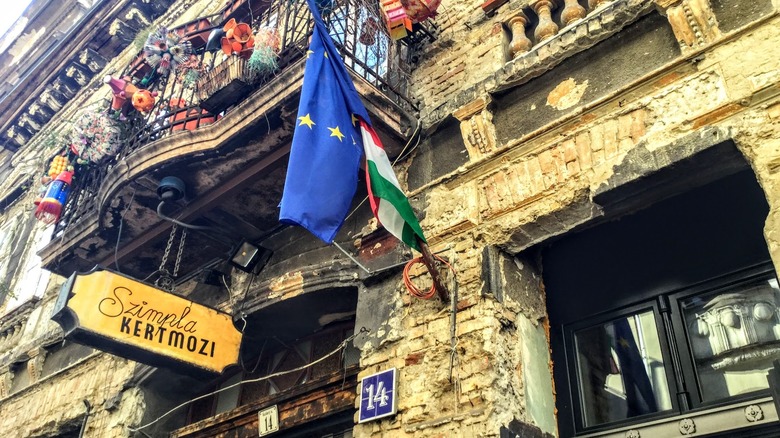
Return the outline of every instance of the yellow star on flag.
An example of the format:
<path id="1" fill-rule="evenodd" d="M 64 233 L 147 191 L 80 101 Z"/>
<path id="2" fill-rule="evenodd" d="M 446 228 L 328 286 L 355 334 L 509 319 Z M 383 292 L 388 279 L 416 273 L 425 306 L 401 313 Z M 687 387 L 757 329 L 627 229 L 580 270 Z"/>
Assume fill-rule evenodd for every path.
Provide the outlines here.
<path id="1" fill-rule="evenodd" d="M 307 50 L 306 57 L 308 59 L 310 55 L 314 53 L 315 52 L 311 50 Z"/>
<path id="2" fill-rule="evenodd" d="M 353 126 L 357 126 L 359 120 L 357 116 L 353 113 L 351 116 L 352 121 L 353 125 Z"/>
<path id="3" fill-rule="evenodd" d="M 324 56 L 327 60 L 328 57 L 328 53 L 326 52 L 324 52 Z"/>
<path id="4" fill-rule="evenodd" d="M 342 133 L 341 132 L 338 126 L 334 127 L 336 128 L 332 128 L 328 127 L 328 128 L 331 132 L 331 137 L 336 137 L 340 140 L 338 141 L 342 141 L 344 134 Z"/>
<path id="5" fill-rule="evenodd" d="M 298 126 L 307 125 L 311 130 L 313 125 L 315 125 L 315 123 L 311 120 L 310 115 L 308 112 L 307 114 L 298 118 L 301 122 Z"/>

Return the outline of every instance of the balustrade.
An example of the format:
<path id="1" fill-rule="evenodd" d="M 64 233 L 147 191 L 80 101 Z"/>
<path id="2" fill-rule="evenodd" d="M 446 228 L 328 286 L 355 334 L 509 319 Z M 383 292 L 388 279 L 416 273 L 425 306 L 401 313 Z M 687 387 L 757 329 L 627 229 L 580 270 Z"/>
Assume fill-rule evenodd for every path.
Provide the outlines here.
<path id="1" fill-rule="evenodd" d="M 587 0 L 588 8 L 584 8 L 584 0 L 537 0 L 530 3 L 529 7 L 520 12 L 508 20 L 507 25 L 511 34 L 508 50 L 511 58 L 515 58 L 531 50 L 532 47 L 552 38 L 559 33 L 560 29 L 566 27 L 583 19 L 605 4 L 608 0 Z M 554 21 L 554 13 L 559 6 L 563 6 L 559 18 L 559 22 Z M 533 28 L 533 41 L 526 34 L 526 28 Z"/>

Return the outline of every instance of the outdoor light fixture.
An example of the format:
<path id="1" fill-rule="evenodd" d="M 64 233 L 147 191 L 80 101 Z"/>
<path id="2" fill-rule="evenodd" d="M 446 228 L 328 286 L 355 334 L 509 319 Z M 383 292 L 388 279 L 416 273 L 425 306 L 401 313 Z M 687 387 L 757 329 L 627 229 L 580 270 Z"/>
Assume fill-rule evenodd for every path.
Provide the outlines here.
<path id="1" fill-rule="evenodd" d="M 234 251 L 230 259 L 230 263 L 237 268 L 245 272 L 253 273 L 257 274 L 266 265 L 272 254 L 272 251 L 266 248 L 258 246 L 247 241 L 242 241 L 236 251 Z"/>

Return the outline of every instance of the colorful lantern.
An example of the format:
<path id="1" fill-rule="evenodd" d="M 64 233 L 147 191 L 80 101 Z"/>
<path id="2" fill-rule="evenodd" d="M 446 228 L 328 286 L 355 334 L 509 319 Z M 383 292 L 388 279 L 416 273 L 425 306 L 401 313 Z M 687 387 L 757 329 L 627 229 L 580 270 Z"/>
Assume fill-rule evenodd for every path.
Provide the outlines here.
<path id="1" fill-rule="evenodd" d="M 223 28 L 225 35 L 221 40 L 222 51 L 227 55 L 235 54 L 244 59 L 249 59 L 252 53 L 255 42 L 251 27 L 246 23 L 237 23 L 235 19 L 230 19 Z"/>
<path id="2" fill-rule="evenodd" d="M 111 107 L 112 111 L 125 116 L 128 110 L 126 104 L 129 99 L 134 108 L 139 111 L 144 112 L 151 110 L 154 105 L 155 97 L 159 94 L 156 92 L 150 92 L 146 90 L 138 88 L 130 82 L 130 77 L 119 79 L 108 75 L 104 77 L 103 82 L 111 87 L 113 95 Z"/>
<path id="3" fill-rule="evenodd" d="M 425 20 L 436 16 L 438 7 L 440 6 L 441 0 L 382 0 L 381 6 L 390 35 L 395 40 L 402 39 L 408 35 L 412 30 L 412 24 L 421 22 Z"/>
<path id="4" fill-rule="evenodd" d="M 80 158 L 96 163 L 107 157 L 116 155 L 123 143 L 122 124 L 118 122 L 103 112 L 88 109 L 83 111 L 75 121 L 71 138 L 71 150 Z"/>
<path id="5" fill-rule="evenodd" d="M 53 223 L 59 220 L 63 208 L 67 201 L 73 176 L 73 172 L 69 171 L 63 171 L 57 178 L 50 182 L 43 198 L 37 206 L 35 213 L 35 217 L 39 220 L 47 224 Z"/>
<path id="6" fill-rule="evenodd" d="M 166 27 L 161 27 L 156 31 L 151 33 L 147 39 L 144 48 L 144 54 L 146 62 L 155 69 L 156 72 L 163 75 L 167 75 L 171 70 L 176 69 L 178 64 L 185 61 L 193 51 L 192 45 L 188 40 L 182 41 L 179 36 L 168 32 Z"/>

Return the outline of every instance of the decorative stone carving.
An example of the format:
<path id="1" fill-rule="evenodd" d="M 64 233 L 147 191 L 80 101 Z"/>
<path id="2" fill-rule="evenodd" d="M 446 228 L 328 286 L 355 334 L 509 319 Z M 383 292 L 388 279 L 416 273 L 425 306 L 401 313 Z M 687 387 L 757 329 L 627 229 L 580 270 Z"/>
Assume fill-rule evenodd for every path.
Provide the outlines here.
<path id="1" fill-rule="evenodd" d="M 538 15 L 539 21 L 534 33 L 537 43 L 550 38 L 558 32 L 559 27 L 552 19 L 552 11 L 556 8 L 556 4 L 551 0 L 538 0 L 532 4 L 532 8 L 536 13 Z"/>
<path id="2" fill-rule="evenodd" d="M 471 160 L 475 160 L 492 152 L 496 149 L 495 138 L 495 127 L 492 121 L 492 114 L 487 108 L 491 100 L 484 98 L 479 98 L 453 112 L 453 116 L 461 122 L 461 130 L 462 136 Z"/>
<path id="3" fill-rule="evenodd" d="M 745 416 L 748 422 L 754 422 L 762 420 L 764 417 L 763 411 L 761 407 L 757 405 L 750 405 L 745 408 Z"/>
<path id="4" fill-rule="evenodd" d="M 565 6 L 561 14 L 561 20 L 564 26 L 566 26 L 575 21 L 583 18 L 586 16 L 586 12 L 585 8 L 580 5 L 577 0 L 565 0 Z"/>
<path id="5" fill-rule="evenodd" d="M 509 23 L 512 35 L 512 39 L 509 45 L 509 51 L 512 58 L 516 58 L 520 54 L 528 52 L 533 45 L 531 40 L 525 35 L 525 28 L 529 22 L 529 18 L 522 12 L 520 12 L 512 18 L 510 18 Z"/>
<path id="6" fill-rule="evenodd" d="M 31 381 L 36 381 L 41 378 L 43 366 L 45 359 L 47 353 L 45 349 L 41 348 L 37 348 L 27 353 L 31 357 L 27 362 L 27 369 L 31 379 Z"/>
<path id="7" fill-rule="evenodd" d="M 13 380 L 13 373 L 9 366 L 4 366 L 0 371 L 0 398 L 4 398 L 10 395 L 10 391 L 12 386 Z"/>
<path id="8" fill-rule="evenodd" d="M 625 432 L 625 438 L 641 438 L 641 435 L 639 431 L 634 429 L 632 429 Z"/>
<path id="9" fill-rule="evenodd" d="M 683 50 L 689 50 L 702 46 L 719 38 L 721 34 L 716 17 L 711 8 L 709 0 L 685 0 L 677 2 L 662 1 L 658 2 L 659 6 L 666 7 L 666 14 L 675 35 L 680 45 Z"/>
<path id="10" fill-rule="evenodd" d="M 101 55 L 97 52 L 89 48 L 85 48 L 79 55 L 79 63 L 86 67 L 88 69 L 94 74 L 100 71 L 104 68 L 108 61 Z"/>
<path id="11" fill-rule="evenodd" d="M 590 10 L 593 10 L 597 8 L 601 5 L 607 3 L 607 0 L 588 0 L 588 5 Z"/>
<path id="12" fill-rule="evenodd" d="M 678 425 L 680 434 L 683 435 L 690 435 L 695 433 L 696 429 L 695 422 L 689 418 L 685 418 L 680 421 Z"/>

